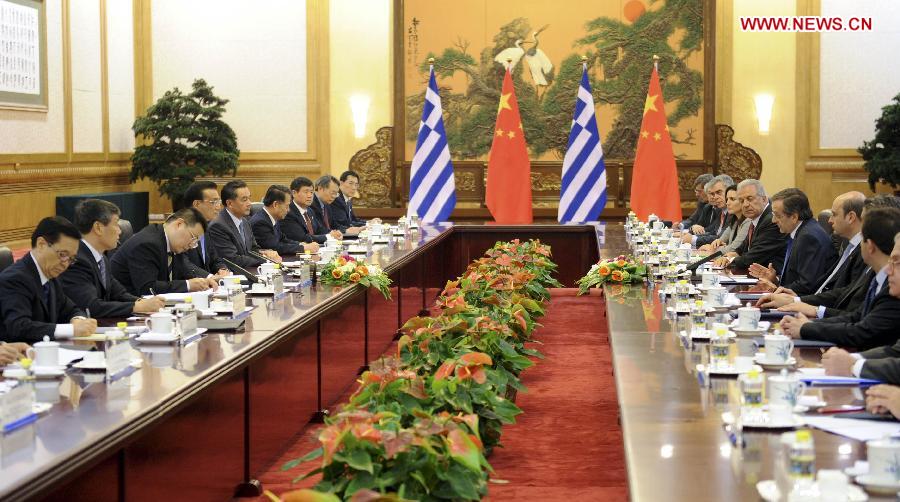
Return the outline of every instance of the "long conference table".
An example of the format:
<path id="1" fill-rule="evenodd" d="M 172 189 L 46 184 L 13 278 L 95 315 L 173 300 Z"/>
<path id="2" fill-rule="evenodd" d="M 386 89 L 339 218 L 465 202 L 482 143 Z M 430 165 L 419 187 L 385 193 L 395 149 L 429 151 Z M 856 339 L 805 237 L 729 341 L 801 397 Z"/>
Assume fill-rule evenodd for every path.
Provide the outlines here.
<path id="1" fill-rule="evenodd" d="M 254 478 L 278 457 L 310 420 L 332 408 L 361 370 L 390 347 L 399 326 L 428 307 L 447 281 L 454 278 L 498 240 L 538 238 L 551 245 L 562 283 L 570 287 L 600 256 L 611 257 L 627 251 L 622 224 L 535 226 L 465 225 L 446 228 L 424 227 L 421 235 L 372 254 L 369 259 L 382 265 L 392 278 L 391 301 L 360 286 L 337 288 L 319 285 L 278 298 L 250 299 L 257 306 L 240 332 L 210 333 L 189 345 L 166 348 L 133 345 L 133 354 L 142 364 L 128 377 L 105 384 L 101 376 L 71 372 L 49 392 L 58 399 L 48 414 L 32 424 L 0 438 L 0 498 L 14 500 L 219 500 L 260 493 Z M 778 433 L 742 431 L 742 447 L 722 422 L 720 414 L 732 408 L 739 395 L 734 378 L 698 378 L 695 366 L 707 356 L 703 345 L 686 343 L 676 334 L 676 326 L 656 292 L 640 285 L 629 288 L 611 287 L 604 289 L 619 407 L 623 436 L 630 497 L 637 501 L 759 500 L 754 483 L 771 478 Z M 844 468 L 865 457 L 865 444 L 815 430 L 817 468 Z M 861 402 L 854 389 L 828 388 L 815 391 L 830 404 Z M 797 350 L 801 365 L 818 364 L 820 350 Z"/>
<path id="2" fill-rule="evenodd" d="M 256 306 L 239 332 L 211 332 L 184 346 L 131 346 L 137 369 L 127 376 L 105 383 L 103 374 L 69 371 L 63 379 L 34 383 L 39 401 L 52 403 L 51 409 L 36 422 L 0 436 L 0 500 L 225 500 L 237 495 L 258 496 L 260 488 L 255 478 L 291 444 L 297 434 L 312 420 L 332 409 L 360 372 L 390 346 L 400 326 L 429 307 L 448 280 L 454 279 L 498 240 L 539 238 L 551 246 L 560 265 L 559 280 L 571 285 L 597 258 L 604 227 L 543 225 L 522 226 L 471 225 L 442 228 L 423 226 L 422 231 L 369 254 L 367 259 L 382 266 L 392 279 L 391 300 L 361 286 L 339 287 L 320 285 L 291 292 L 280 298 L 249 298 L 248 304 Z"/>

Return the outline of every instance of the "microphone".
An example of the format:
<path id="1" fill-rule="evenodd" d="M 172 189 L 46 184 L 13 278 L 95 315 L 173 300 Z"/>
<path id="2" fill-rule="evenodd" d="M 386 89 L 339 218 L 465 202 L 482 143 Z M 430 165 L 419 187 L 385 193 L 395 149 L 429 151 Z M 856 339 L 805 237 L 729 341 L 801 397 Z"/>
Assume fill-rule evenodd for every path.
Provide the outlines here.
<path id="1" fill-rule="evenodd" d="M 220 258 L 230 266 L 237 270 L 247 277 L 250 282 L 253 283 L 259 282 L 259 278 L 254 274 L 250 272 L 246 269 L 227 259 L 227 258 L 222 257 Z"/>
<path id="2" fill-rule="evenodd" d="M 723 255 L 723 251 L 719 250 L 693 263 L 689 264 L 686 268 L 686 270 L 693 271 L 697 269 L 701 265 Z"/>
<path id="3" fill-rule="evenodd" d="M 278 263 L 261 254 L 255 252 L 251 250 L 248 250 L 248 253 L 253 256 L 264 260 L 271 263 Z"/>

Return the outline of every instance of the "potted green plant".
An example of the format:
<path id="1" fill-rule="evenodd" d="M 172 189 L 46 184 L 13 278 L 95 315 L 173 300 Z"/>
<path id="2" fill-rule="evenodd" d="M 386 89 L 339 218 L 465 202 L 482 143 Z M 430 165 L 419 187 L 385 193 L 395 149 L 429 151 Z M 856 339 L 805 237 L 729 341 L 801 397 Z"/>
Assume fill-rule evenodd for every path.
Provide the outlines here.
<path id="1" fill-rule="evenodd" d="M 173 209 L 180 209 L 182 194 L 196 178 L 209 175 L 220 176 L 237 174 L 239 152 L 235 132 L 222 119 L 228 100 L 215 96 L 212 88 L 201 78 L 192 83 L 192 91 L 185 95 L 177 87 L 167 92 L 140 117 L 135 120 L 132 128 L 138 140 L 132 159 L 131 182 L 141 179 L 148 178 L 156 183 L 160 192 L 172 201 Z"/>
<path id="2" fill-rule="evenodd" d="M 890 185 L 896 190 L 900 182 L 900 93 L 893 98 L 893 102 L 882 108 L 882 116 L 876 120 L 876 133 L 873 141 L 865 141 L 858 151 L 864 159 L 864 167 L 868 174 L 869 185 L 874 190 L 877 183 L 882 182 Z"/>

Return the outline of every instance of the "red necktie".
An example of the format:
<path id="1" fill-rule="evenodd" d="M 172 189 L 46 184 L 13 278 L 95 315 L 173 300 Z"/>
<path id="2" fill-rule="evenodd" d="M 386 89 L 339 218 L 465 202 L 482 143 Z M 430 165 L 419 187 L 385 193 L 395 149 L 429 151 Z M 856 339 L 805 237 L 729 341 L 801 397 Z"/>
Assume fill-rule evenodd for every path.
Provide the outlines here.
<path id="1" fill-rule="evenodd" d="M 751 244 L 752 244 L 752 240 L 754 232 L 755 226 L 752 222 L 749 228 L 747 240 L 748 240 L 748 249 Z"/>
<path id="2" fill-rule="evenodd" d="M 331 228 L 328 216 L 328 212 L 327 208 L 323 203 L 322 205 L 322 209 L 324 222 L 328 230 L 331 230 Z"/>
<path id="3" fill-rule="evenodd" d="M 305 224 L 309 234 L 312 235 L 313 233 L 313 229 L 310 218 L 308 212 L 307 212 L 303 214 Z"/>

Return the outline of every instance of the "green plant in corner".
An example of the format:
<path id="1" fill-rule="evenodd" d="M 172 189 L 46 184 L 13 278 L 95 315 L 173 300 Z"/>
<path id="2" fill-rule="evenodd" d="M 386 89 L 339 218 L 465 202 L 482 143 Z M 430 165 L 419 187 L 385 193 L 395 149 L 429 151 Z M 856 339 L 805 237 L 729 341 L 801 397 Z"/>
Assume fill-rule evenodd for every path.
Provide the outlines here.
<path id="1" fill-rule="evenodd" d="M 235 132 L 222 119 L 228 100 L 220 98 L 213 94 L 213 89 L 201 78 L 192 83 L 192 91 L 186 95 L 177 87 L 167 92 L 147 110 L 145 115 L 136 119 L 132 127 L 138 141 L 132 159 L 131 183 L 147 177 L 156 183 L 161 193 L 172 200 L 173 208 L 180 208 L 182 194 L 196 178 L 211 175 L 217 176 L 236 175 L 239 152 Z"/>
<path id="2" fill-rule="evenodd" d="M 882 116 L 875 121 L 876 133 L 873 141 L 865 141 L 858 151 L 864 159 L 864 167 L 868 174 L 869 185 L 874 190 L 877 183 L 881 182 L 891 185 L 896 191 L 900 182 L 900 93 L 893 98 L 893 102 L 882 108 Z"/>

